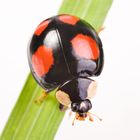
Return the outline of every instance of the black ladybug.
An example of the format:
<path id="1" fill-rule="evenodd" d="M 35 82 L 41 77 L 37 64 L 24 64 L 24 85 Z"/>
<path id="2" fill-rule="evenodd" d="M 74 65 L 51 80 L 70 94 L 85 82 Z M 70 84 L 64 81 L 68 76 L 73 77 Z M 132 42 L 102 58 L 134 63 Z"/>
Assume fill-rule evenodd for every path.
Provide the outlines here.
<path id="1" fill-rule="evenodd" d="M 103 66 L 104 59 L 103 54 L 102 44 L 100 39 L 98 35 L 94 29 L 86 22 L 74 16 L 65 14 L 63 15 L 59 15 L 48 19 L 43 21 L 37 28 L 34 33 L 28 48 L 28 58 L 31 71 L 34 77 L 40 86 L 45 89 L 46 93 L 58 87 L 56 94 L 56 99 L 60 102 L 61 108 L 68 107 L 70 104 L 72 112 L 76 112 L 76 118 L 79 120 L 84 120 L 88 115 L 91 121 L 91 118 L 88 112 L 92 107 L 90 100 L 95 93 L 96 87 L 96 82 L 88 77 L 97 76 L 101 73 Z"/>

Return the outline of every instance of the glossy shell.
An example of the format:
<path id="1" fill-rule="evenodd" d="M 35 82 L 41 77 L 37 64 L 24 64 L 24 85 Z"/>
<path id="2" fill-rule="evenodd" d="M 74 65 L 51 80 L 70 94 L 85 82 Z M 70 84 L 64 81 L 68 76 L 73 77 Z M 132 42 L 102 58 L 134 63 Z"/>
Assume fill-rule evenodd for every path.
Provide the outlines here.
<path id="1" fill-rule="evenodd" d="M 48 19 L 44 21 L 38 26 L 33 35 L 30 44 L 28 48 L 28 58 L 31 71 L 33 75 L 39 84 L 46 90 L 50 90 L 54 88 L 75 77 L 83 76 L 86 77 L 93 76 L 97 76 L 101 73 L 103 65 L 103 54 L 102 45 L 101 41 L 96 32 L 89 24 L 82 20 L 77 17 L 69 15 L 60 15 Z"/>

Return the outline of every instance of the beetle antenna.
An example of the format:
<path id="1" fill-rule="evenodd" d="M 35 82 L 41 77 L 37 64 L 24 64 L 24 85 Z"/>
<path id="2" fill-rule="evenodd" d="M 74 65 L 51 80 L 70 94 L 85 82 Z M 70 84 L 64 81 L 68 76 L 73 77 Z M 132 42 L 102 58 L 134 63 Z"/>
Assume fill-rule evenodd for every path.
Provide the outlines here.
<path id="1" fill-rule="evenodd" d="M 87 115 L 88 115 L 90 120 L 92 119 L 93 120 L 91 116 L 92 114 L 94 116 L 101 121 L 103 121 L 101 120 L 103 119 L 98 116 L 92 113 L 88 112 Z M 91 115 L 90 116 L 90 114 L 91 114 Z"/>
<path id="2" fill-rule="evenodd" d="M 72 125 L 74 125 L 75 120 L 77 116 L 75 113 L 75 116 L 72 122 Z"/>

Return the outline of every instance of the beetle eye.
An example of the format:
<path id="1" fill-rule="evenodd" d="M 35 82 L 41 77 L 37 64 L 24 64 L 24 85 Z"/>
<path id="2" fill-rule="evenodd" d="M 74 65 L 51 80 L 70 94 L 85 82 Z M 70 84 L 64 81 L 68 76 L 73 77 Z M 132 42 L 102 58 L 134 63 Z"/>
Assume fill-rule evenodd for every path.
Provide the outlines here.
<path id="1" fill-rule="evenodd" d="M 79 104 L 77 103 L 72 103 L 71 106 L 72 111 L 77 112 L 79 108 Z"/>
<path id="2" fill-rule="evenodd" d="M 88 107 L 89 111 L 92 107 L 92 105 L 89 99 L 87 99 L 83 102 L 86 102 L 84 103 L 88 105 Z"/>

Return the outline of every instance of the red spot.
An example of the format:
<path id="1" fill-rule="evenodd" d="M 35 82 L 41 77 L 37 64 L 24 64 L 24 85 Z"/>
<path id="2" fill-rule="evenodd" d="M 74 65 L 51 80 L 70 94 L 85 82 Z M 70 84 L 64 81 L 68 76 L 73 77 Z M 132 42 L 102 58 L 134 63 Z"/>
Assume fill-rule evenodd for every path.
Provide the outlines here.
<path id="1" fill-rule="evenodd" d="M 42 45 L 42 47 L 41 45 L 33 55 L 32 58 L 32 62 L 33 68 L 37 74 L 37 75 L 41 77 L 42 76 L 47 73 L 48 73 L 49 69 L 50 69 L 54 62 L 52 48 L 47 48 L 47 47 Z"/>
<path id="2" fill-rule="evenodd" d="M 49 23 L 49 20 L 47 20 L 43 21 L 42 23 L 40 23 L 35 32 L 35 35 L 39 35 L 38 36 L 45 30 L 45 27 L 46 29 Z"/>
<path id="3" fill-rule="evenodd" d="M 90 37 L 86 35 L 80 34 L 79 34 L 71 40 L 72 46 L 74 50 L 74 51 L 76 54 L 77 55 L 80 57 L 83 57 L 88 59 L 92 59 L 94 60 L 98 58 L 99 56 L 99 48 L 98 48 L 95 40 Z"/>
<path id="4" fill-rule="evenodd" d="M 80 19 L 74 16 L 66 15 L 62 15 L 58 17 L 60 21 L 61 21 L 65 23 L 75 25 L 79 20 Z"/>

